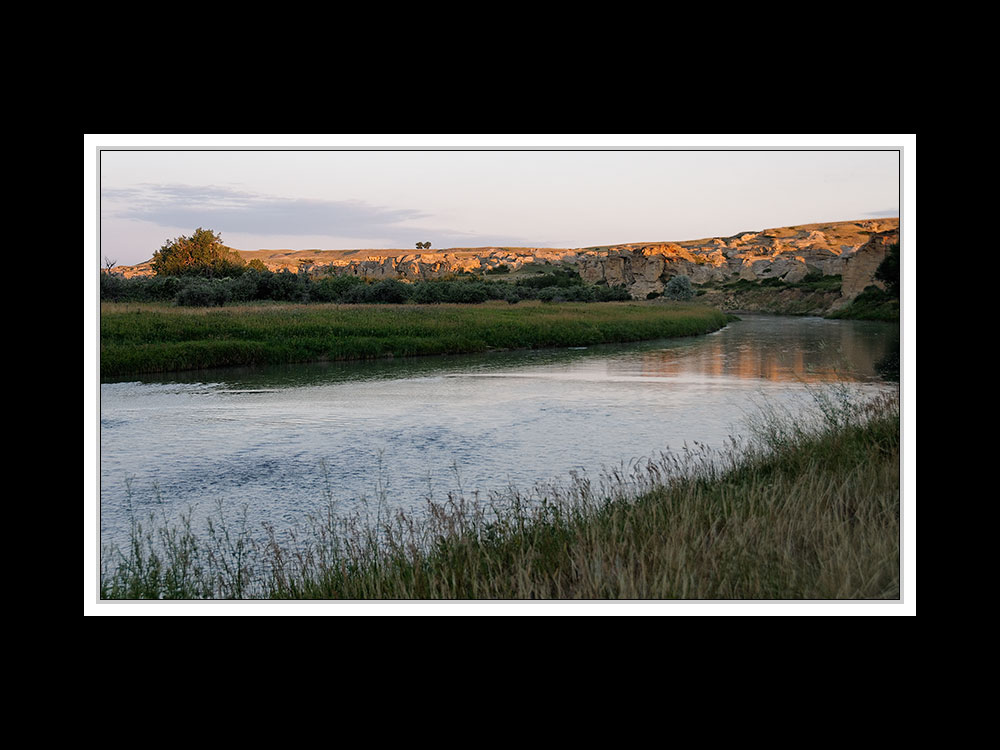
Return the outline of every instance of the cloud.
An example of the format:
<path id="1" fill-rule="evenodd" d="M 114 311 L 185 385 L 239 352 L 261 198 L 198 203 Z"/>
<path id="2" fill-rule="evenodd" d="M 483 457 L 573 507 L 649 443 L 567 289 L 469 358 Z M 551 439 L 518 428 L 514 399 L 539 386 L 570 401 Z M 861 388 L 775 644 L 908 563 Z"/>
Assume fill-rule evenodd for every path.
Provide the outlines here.
<path id="1" fill-rule="evenodd" d="M 894 208 L 878 211 L 868 212 L 863 215 L 870 217 L 898 217 L 900 212 L 898 208 Z"/>
<path id="2" fill-rule="evenodd" d="M 428 217 L 425 213 L 412 209 L 393 209 L 370 205 L 359 201 L 334 201 L 288 198 L 264 195 L 218 186 L 160 185 L 143 185 L 138 187 L 102 189 L 102 202 L 106 203 L 105 216 L 141 220 L 172 227 L 204 227 L 223 232 L 252 234 L 285 235 L 385 236 L 400 232 L 404 223 Z M 414 232 L 413 228 L 406 228 L 407 238 Z"/>
<path id="3" fill-rule="evenodd" d="M 255 193 L 217 185 L 146 184 L 127 188 L 105 188 L 101 190 L 102 214 L 105 218 L 139 220 L 166 227 L 208 228 L 225 236 L 236 234 L 278 237 L 347 237 L 393 244 L 398 247 L 409 247 L 417 241 L 432 241 L 437 248 L 488 245 L 505 246 L 528 245 L 528 241 L 517 237 L 411 225 L 415 221 L 428 219 L 432 215 L 416 209 L 375 206 L 361 201 L 340 201 L 289 198 Z"/>

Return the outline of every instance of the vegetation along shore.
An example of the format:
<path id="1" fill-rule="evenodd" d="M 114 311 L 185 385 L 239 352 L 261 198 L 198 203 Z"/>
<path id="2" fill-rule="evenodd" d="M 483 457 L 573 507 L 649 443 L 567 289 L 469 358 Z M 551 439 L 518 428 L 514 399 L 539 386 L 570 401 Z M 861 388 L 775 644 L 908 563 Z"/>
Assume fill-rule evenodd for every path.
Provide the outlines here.
<path id="1" fill-rule="evenodd" d="M 686 303 L 568 303 L 553 305 L 535 301 L 513 306 L 505 303 L 420 305 L 310 305 L 256 304 L 215 308 L 192 308 L 158 304 L 101 303 L 101 376 L 108 377 L 215 367 L 483 352 L 493 350 L 581 346 L 703 334 L 723 328 L 732 317 L 712 308 Z"/>
<path id="2" fill-rule="evenodd" d="M 685 260 L 671 247 L 629 249 L 628 275 L 611 275 L 610 256 L 602 261 L 600 278 L 595 281 L 586 262 L 566 263 L 535 255 L 515 269 L 503 262 L 485 268 L 477 255 L 475 271 L 442 263 L 433 278 L 372 278 L 300 265 L 297 272 L 275 271 L 224 246 L 214 231 L 200 229 L 166 244 L 152 258 L 150 275 L 127 278 L 108 269 L 101 276 L 101 377 L 228 366 L 478 352 L 500 349 L 578 346 L 702 334 L 721 328 L 731 317 L 722 310 L 764 311 L 797 314 L 827 314 L 835 308 L 839 316 L 898 321 L 899 246 L 894 233 L 877 233 L 854 253 L 859 259 L 869 247 L 870 260 L 846 306 L 845 280 L 833 270 L 857 268 L 858 259 L 819 271 L 807 264 L 791 265 L 782 277 L 736 278 L 717 269 L 698 283 L 676 270 L 705 269 L 708 256 Z M 651 257 L 662 275 L 649 291 L 634 278 Z M 746 251 L 747 236 L 739 236 L 737 260 L 759 266 L 765 245 Z M 813 230 L 801 238 L 816 242 Z M 765 271 L 778 267 L 768 260 Z"/>
<path id="3" fill-rule="evenodd" d="M 484 501 L 453 495 L 418 518 L 403 513 L 341 517 L 334 501 L 307 526 L 282 539 L 274 529 L 261 541 L 229 508 L 204 533 L 193 528 L 189 518 L 175 526 L 133 515 L 129 547 L 104 550 L 100 588 L 103 599 L 747 599 L 793 600 L 898 599 L 900 592 L 900 443 L 898 391 L 865 401 L 847 391 L 817 391 L 812 419 L 764 411 L 753 421 L 750 439 L 718 453 L 696 450 L 664 456 L 636 467 L 633 476 L 614 474 L 522 496 L 516 491 Z"/>

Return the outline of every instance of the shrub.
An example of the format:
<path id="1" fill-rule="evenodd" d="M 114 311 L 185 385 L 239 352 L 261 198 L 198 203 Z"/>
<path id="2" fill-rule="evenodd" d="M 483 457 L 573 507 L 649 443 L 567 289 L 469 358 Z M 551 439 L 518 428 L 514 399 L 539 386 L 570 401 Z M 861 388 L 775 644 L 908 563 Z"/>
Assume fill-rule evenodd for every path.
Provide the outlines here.
<path id="1" fill-rule="evenodd" d="M 340 301 L 347 304 L 356 304 L 369 303 L 373 301 L 371 293 L 372 284 L 366 283 L 362 283 L 345 288 L 341 296 Z"/>
<path id="2" fill-rule="evenodd" d="M 520 286 L 525 286 L 538 289 L 542 289 L 548 287 L 565 287 L 581 285 L 585 283 L 576 270 L 569 269 L 556 268 L 549 272 L 541 273 L 539 275 L 518 280 L 516 284 Z"/>
<path id="3" fill-rule="evenodd" d="M 230 296 L 229 291 L 224 283 L 206 279 L 196 278 L 186 282 L 175 298 L 175 304 L 179 306 L 198 306 L 207 307 L 224 305 Z"/>
<path id="4" fill-rule="evenodd" d="M 278 301 L 297 301 L 303 297 L 298 275 L 287 270 L 276 273 L 262 274 L 258 281 L 258 299 L 262 299 Z"/>
<path id="5" fill-rule="evenodd" d="M 784 287 L 788 284 L 781 277 L 770 277 L 761 279 L 757 282 L 760 287 L 765 288 L 773 288 Z"/>
<path id="6" fill-rule="evenodd" d="M 121 276 L 108 273 L 100 273 L 100 299 L 103 301 L 126 301 L 129 290 L 129 286 L 126 280 Z"/>
<path id="7" fill-rule="evenodd" d="M 183 285 L 183 281 L 179 278 L 175 277 L 154 277 L 146 279 L 142 279 L 141 287 L 144 294 L 144 299 L 152 301 L 167 301 L 174 300 L 177 294 L 181 289 Z"/>
<path id="8" fill-rule="evenodd" d="M 855 297 L 849 305 L 829 315 L 832 318 L 878 320 L 890 322 L 899 321 L 899 300 L 887 291 L 873 285 L 864 289 L 862 293 Z"/>
<path id="9" fill-rule="evenodd" d="M 839 274 L 824 274 L 821 272 L 815 271 L 808 274 L 798 282 L 792 285 L 797 288 L 821 292 L 831 292 L 840 291 L 842 287 L 842 276 Z"/>
<path id="10" fill-rule="evenodd" d="M 324 277 L 311 282 L 309 289 L 310 300 L 321 302 L 340 302 L 348 290 L 359 285 L 365 285 L 364 281 L 355 276 L 344 275 Z"/>
<path id="11" fill-rule="evenodd" d="M 663 295 L 667 299 L 683 301 L 692 299 L 694 295 L 694 291 L 689 277 L 685 275 L 678 275 L 671 278 L 667 283 L 664 290 Z"/>
<path id="12" fill-rule="evenodd" d="M 408 285 L 395 279 L 386 279 L 371 285 L 370 293 L 371 301 L 378 303 L 392 303 L 397 304 L 406 302 L 409 296 L 408 291 Z"/>
<path id="13" fill-rule="evenodd" d="M 444 290 L 445 286 L 444 283 L 419 282 L 415 284 L 411 294 L 411 301 L 418 304 L 431 304 L 443 302 L 445 297 Z"/>
<path id="14" fill-rule="evenodd" d="M 608 287 L 594 286 L 594 301 L 626 301 L 631 300 L 631 296 L 626 287 L 622 286 Z"/>
<path id="15" fill-rule="evenodd" d="M 493 300 L 515 303 L 524 300 L 540 299 L 550 301 L 596 302 L 630 300 L 631 296 L 625 288 L 590 285 L 583 282 L 575 271 L 543 274 L 524 284 L 466 275 L 410 282 L 388 279 L 375 282 L 349 275 L 315 277 L 286 270 L 278 272 L 247 267 L 228 277 L 186 276 L 158 276 L 128 279 L 102 273 L 100 281 L 100 300 L 112 302 L 145 302 L 168 301 L 183 305 L 216 305 L 228 301 L 241 303 L 266 300 L 280 302 L 357 304 L 362 303 L 475 304 Z M 198 285 L 197 280 L 212 283 Z"/>
<path id="16" fill-rule="evenodd" d="M 248 302 L 258 299 L 259 284 L 261 276 L 255 271 L 250 271 L 239 276 L 233 279 L 229 279 L 226 285 L 231 299 L 236 302 Z"/>

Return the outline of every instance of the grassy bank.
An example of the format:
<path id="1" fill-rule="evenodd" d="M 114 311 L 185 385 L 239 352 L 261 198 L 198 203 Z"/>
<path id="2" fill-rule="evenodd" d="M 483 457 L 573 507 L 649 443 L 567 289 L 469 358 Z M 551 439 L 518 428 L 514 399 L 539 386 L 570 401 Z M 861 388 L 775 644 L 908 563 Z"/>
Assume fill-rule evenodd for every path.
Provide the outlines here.
<path id="1" fill-rule="evenodd" d="M 900 302 L 899 297 L 877 287 L 871 285 L 859 295 L 853 299 L 849 305 L 827 316 L 834 319 L 868 320 L 895 323 L 900 322 Z"/>
<path id="2" fill-rule="evenodd" d="M 473 305 L 394 305 L 256 304 L 217 308 L 189 308 L 160 304 L 101 303 L 101 376 L 106 377 L 228 366 L 484 352 L 489 350 L 581 346 L 703 334 L 722 328 L 730 319 L 718 310 L 696 305 L 654 303 L 552 303 L 526 302 L 516 305 L 496 302 Z"/>
<path id="3" fill-rule="evenodd" d="M 707 283 L 699 289 L 702 301 L 719 309 L 786 315 L 825 315 L 841 296 L 842 280 L 841 275 L 827 275 L 813 274 L 798 282 L 787 282 L 779 278 L 772 278 L 756 281 L 740 279 L 734 281 Z"/>
<path id="4" fill-rule="evenodd" d="M 255 543 L 241 524 L 219 524 L 200 537 L 186 524 L 171 529 L 135 522 L 131 548 L 105 556 L 101 587 L 103 598 L 551 599 L 897 599 L 900 593 L 900 442 L 898 394 L 862 402 L 843 392 L 817 395 L 814 419 L 761 412 L 749 442 L 717 455 L 697 450 L 650 461 L 628 476 L 610 475 L 529 497 L 514 493 L 482 503 L 455 496 L 420 519 L 380 511 L 375 521 L 338 518 L 335 507 L 298 536 L 292 549 L 271 534 L 268 543 Z"/>

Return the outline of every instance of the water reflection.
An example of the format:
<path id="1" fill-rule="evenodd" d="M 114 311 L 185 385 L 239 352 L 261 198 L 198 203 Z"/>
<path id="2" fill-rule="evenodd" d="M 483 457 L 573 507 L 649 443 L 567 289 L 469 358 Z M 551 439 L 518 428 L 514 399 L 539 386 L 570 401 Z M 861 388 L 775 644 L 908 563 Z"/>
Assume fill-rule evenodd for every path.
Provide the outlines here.
<path id="1" fill-rule="evenodd" d="M 485 494 L 512 485 L 526 489 L 541 481 L 563 482 L 571 472 L 586 473 L 697 442 L 719 448 L 740 429 L 740 421 L 759 397 L 774 402 L 800 397 L 805 385 L 829 381 L 878 382 L 875 363 L 898 349 L 898 328 L 882 324 L 751 316 L 708 336 L 591 348 L 223 370 L 105 383 L 101 385 L 101 542 L 127 540 L 129 506 L 175 518 L 195 505 L 208 516 L 218 500 L 234 508 L 248 504 L 250 525 L 272 523 L 281 528 L 319 510 L 330 495 L 349 513 L 387 484 L 393 507 L 413 509 L 457 489 Z"/>
<path id="2" fill-rule="evenodd" d="M 668 347 L 644 353 L 640 359 L 642 375 L 661 377 L 703 376 L 808 383 L 854 380 L 869 381 L 881 378 L 877 365 L 890 351 L 898 350 L 898 329 L 882 324 L 851 324 L 815 318 L 789 320 L 764 316 L 748 317 L 744 321 L 689 347 Z M 620 362 L 627 367 L 631 363 Z"/>
<path id="3" fill-rule="evenodd" d="M 131 382 L 146 384 L 174 383 L 217 384 L 234 393 L 251 393 L 338 383 L 378 381 L 446 375 L 537 376 L 567 377 L 604 370 L 607 376 L 679 378 L 698 376 L 809 383 L 845 380 L 869 381 L 883 379 L 884 362 L 898 360 L 899 328 L 885 323 L 746 315 L 737 322 L 706 336 L 575 348 L 353 361 L 204 369 L 191 372 L 103 379 L 102 383 Z"/>

